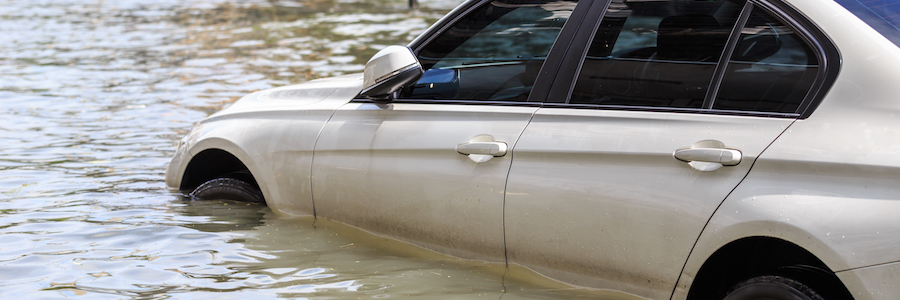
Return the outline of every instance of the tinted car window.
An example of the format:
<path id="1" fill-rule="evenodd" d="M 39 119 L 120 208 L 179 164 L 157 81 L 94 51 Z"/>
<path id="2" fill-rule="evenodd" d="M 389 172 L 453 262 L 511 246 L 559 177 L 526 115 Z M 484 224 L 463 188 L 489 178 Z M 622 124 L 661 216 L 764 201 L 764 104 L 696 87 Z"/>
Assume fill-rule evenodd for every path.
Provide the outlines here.
<path id="1" fill-rule="evenodd" d="M 818 59 L 812 49 L 794 30 L 758 7 L 753 10 L 747 23 L 741 31 L 740 39 L 727 65 L 726 72 L 712 108 L 720 109 L 769 112 L 794 113 L 815 81 L 818 71 Z"/>
<path id="2" fill-rule="evenodd" d="M 719 59 L 743 7 L 743 1 L 732 0 L 704 1 L 685 0 L 655 1 L 635 1 L 613 0 L 592 41 L 573 90 L 569 103 L 626 106 L 701 108 Z"/>
<path id="3" fill-rule="evenodd" d="M 576 1 L 533 1 L 497 0 L 485 4 L 469 13 L 420 50 L 417 56 L 426 71 L 422 78 L 413 86 L 401 92 L 401 98 L 486 100 L 503 101 L 526 101 L 538 73 L 558 34 L 576 5 Z"/>

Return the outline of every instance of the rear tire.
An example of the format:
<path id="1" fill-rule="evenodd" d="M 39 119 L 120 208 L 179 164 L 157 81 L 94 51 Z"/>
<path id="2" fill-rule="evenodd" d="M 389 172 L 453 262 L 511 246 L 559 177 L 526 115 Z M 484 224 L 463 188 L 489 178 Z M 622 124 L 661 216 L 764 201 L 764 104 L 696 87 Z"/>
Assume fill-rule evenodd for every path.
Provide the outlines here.
<path id="1" fill-rule="evenodd" d="M 778 276 L 759 276 L 742 282 L 736 285 L 722 300 L 750 300 L 754 299 L 793 300 L 824 300 L 821 296 L 808 286 L 798 281 L 789 278 Z"/>
<path id="2" fill-rule="evenodd" d="M 220 199 L 242 201 L 258 203 L 264 203 L 264 198 L 260 190 L 253 185 L 242 180 L 231 178 L 217 178 L 208 181 L 197 187 L 190 195 L 192 199 L 203 199 L 205 200 Z"/>

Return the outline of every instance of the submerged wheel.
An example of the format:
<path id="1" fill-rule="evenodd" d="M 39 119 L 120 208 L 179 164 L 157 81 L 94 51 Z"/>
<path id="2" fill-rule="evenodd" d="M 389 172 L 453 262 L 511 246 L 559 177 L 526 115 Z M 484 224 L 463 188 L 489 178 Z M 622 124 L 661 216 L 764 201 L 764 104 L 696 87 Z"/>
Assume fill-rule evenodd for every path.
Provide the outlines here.
<path id="1" fill-rule="evenodd" d="M 263 203 L 264 199 L 261 191 L 253 185 L 242 180 L 231 178 L 217 178 L 208 181 L 197 187 L 190 195 L 192 199 L 221 199 L 252 202 L 257 203 Z"/>
<path id="2" fill-rule="evenodd" d="M 785 300 L 824 300 L 821 296 L 808 286 L 798 281 L 789 278 L 778 276 L 759 276 L 740 283 L 735 286 L 733 290 L 726 295 L 722 300 L 743 300 L 762 299 Z"/>

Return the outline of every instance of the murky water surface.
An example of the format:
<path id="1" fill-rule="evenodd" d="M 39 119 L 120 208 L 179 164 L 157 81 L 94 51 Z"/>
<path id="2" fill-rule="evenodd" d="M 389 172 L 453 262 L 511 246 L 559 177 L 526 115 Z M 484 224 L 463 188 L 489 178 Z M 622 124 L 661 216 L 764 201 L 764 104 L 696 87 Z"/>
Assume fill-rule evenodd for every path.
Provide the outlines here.
<path id="1" fill-rule="evenodd" d="M 0 0 L 0 189 L 0 294 L 5 299 L 69 298 L 112 299 L 188 298 L 192 299 L 267 298 L 355 299 L 374 298 L 432 299 L 567 299 L 592 296 L 587 291 L 569 288 L 546 280 L 511 279 L 503 265 L 452 259 L 323 220 L 277 217 L 265 206 L 227 201 L 189 201 L 164 186 L 164 171 L 178 139 L 197 121 L 249 92 L 323 77 L 361 71 L 367 58 L 386 45 L 407 43 L 460 1 L 452 0 L 421 0 L 421 9 L 410 11 L 403 0 L 218 1 L 214 0 Z"/>

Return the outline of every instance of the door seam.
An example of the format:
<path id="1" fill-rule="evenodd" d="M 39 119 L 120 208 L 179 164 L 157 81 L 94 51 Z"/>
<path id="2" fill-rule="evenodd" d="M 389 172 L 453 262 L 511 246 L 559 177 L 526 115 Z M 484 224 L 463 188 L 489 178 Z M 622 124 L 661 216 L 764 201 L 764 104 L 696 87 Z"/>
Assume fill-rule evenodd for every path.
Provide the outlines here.
<path id="1" fill-rule="evenodd" d="M 670 300 L 674 300 L 674 296 L 687 265 L 688 261 L 690 261 L 692 255 L 702 235 L 705 231 L 710 222 L 717 212 L 728 198 L 743 182 L 749 175 L 756 163 L 769 147 L 770 147 L 798 121 L 795 119 L 764 148 L 756 157 L 748 170 L 741 179 L 725 196 L 716 207 L 710 215 L 696 238 L 687 256 L 670 294 Z M 691 290 L 688 287 L 688 292 Z"/>
<path id="2" fill-rule="evenodd" d="M 314 219 L 318 218 L 317 216 L 315 203 L 313 181 L 313 170 L 315 163 L 315 155 L 318 141 L 328 124 L 336 113 L 337 110 L 344 106 L 349 104 L 349 102 L 339 106 L 332 110 L 329 116 L 322 125 L 314 140 L 312 147 L 309 169 L 308 171 L 309 191 L 310 200 L 312 204 L 312 212 Z M 330 94 L 326 99 L 331 96 Z"/>
<path id="3" fill-rule="evenodd" d="M 501 225 L 503 233 L 504 257 L 505 264 L 508 272 L 509 268 L 509 262 L 507 241 L 506 236 L 507 236 L 506 219 L 505 213 L 507 208 L 506 202 L 508 191 L 509 178 L 511 173 L 511 169 L 513 165 L 515 153 L 515 147 L 534 118 L 535 114 L 542 108 L 537 108 L 532 112 L 528 121 L 520 132 L 515 141 L 509 148 L 510 161 L 506 176 L 504 183 L 502 207 Z"/>

